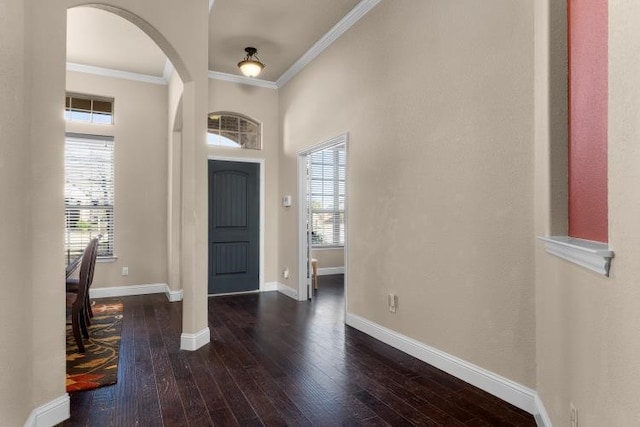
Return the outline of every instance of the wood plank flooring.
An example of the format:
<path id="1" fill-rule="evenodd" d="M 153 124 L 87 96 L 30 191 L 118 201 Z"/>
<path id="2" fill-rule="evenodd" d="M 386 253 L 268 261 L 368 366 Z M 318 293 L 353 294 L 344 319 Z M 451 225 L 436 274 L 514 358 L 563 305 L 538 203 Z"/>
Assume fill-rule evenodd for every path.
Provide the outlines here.
<path id="1" fill-rule="evenodd" d="M 416 426 L 536 426 L 532 416 L 480 390 L 344 325 L 344 308 L 342 276 L 320 276 L 317 298 L 310 302 L 297 302 L 277 292 L 209 298 L 209 324 L 211 331 L 211 343 L 195 352 L 179 351 L 182 304 L 167 302 L 165 295 L 125 297 L 118 383 L 113 386 L 71 394 L 71 417 L 63 426 L 286 426 L 338 426 Z"/>

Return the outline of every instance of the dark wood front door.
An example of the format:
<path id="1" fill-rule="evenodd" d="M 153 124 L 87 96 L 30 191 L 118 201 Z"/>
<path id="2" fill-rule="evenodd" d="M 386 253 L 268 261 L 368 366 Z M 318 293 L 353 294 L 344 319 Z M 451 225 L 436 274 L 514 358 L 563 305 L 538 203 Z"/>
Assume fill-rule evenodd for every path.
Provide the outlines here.
<path id="1" fill-rule="evenodd" d="M 213 160 L 209 160 L 208 174 L 209 184 L 209 267 L 208 294 L 231 293 L 259 290 L 259 164 Z"/>

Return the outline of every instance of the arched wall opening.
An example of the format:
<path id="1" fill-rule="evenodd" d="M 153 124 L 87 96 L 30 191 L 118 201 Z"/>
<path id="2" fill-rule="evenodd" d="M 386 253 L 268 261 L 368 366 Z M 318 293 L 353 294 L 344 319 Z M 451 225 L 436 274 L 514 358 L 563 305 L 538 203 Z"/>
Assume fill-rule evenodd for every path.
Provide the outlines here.
<path id="1" fill-rule="evenodd" d="M 24 397 L 25 407 L 37 412 L 38 408 L 47 408 L 47 416 L 54 414 L 61 421 L 68 416 L 68 396 L 65 392 L 64 323 L 64 293 L 61 286 L 52 286 L 63 281 L 61 266 L 63 259 L 64 201 L 62 184 L 64 172 L 63 154 L 65 126 L 62 113 L 65 88 L 66 9 L 77 6 L 92 6 L 113 12 L 138 25 L 160 46 L 174 64 L 177 73 L 184 82 L 181 187 L 183 197 L 180 206 L 183 219 L 180 232 L 181 242 L 182 287 L 184 291 L 183 312 L 183 348 L 195 349 L 209 341 L 207 324 L 206 287 L 206 236 L 206 219 L 206 202 L 196 195 L 206 193 L 206 159 L 204 138 L 206 132 L 208 8 L 206 2 L 177 3 L 166 0 L 141 0 L 134 3 L 124 0 L 109 0 L 97 5 L 69 0 L 52 0 L 47 2 L 29 2 L 25 4 L 24 23 L 19 26 L 25 37 L 25 75 L 26 98 L 24 110 L 30 112 L 26 118 L 24 150 L 29 156 L 29 169 L 23 190 L 30 195 L 25 211 L 30 215 L 24 222 L 29 231 L 25 243 L 29 257 L 26 266 L 29 271 L 27 311 L 33 314 L 27 327 L 31 350 L 27 358 L 31 373 L 26 381 L 30 384 Z"/>

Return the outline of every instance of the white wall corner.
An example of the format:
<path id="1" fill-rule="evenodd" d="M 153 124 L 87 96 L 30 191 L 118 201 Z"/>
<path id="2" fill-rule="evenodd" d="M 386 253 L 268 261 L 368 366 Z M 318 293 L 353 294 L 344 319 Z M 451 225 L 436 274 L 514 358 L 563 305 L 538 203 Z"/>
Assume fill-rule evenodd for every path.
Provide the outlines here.
<path id="1" fill-rule="evenodd" d="M 265 283 L 264 283 L 260 290 L 262 292 L 274 291 L 278 291 L 278 282 L 267 282 Z"/>
<path id="2" fill-rule="evenodd" d="M 66 392 L 65 394 L 49 402 L 34 409 L 25 423 L 25 427 L 48 427 L 56 425 L 62 422 L 70 417 L 70 400 L 69 396 Z"/>
<path id="3" fill-rule="evenodd" d="M 345 323 L 391 346 L 423 361 L 489 393 L 531 414 L 535 414 L 535 391 L 527 387 L 437 349 L 351 313 L 347 313 Z"/>
<path id="4" fill-rule="evenodd" d="M 321 276 L 327 275 L 344 274 L 345 272 L 345 267 L 343 266 L 341 267 L 332 267 L 318 268 L 318 275 Z"/>
<path id="5" fill-rule="evenodd" d="M 181 342 L 180 349 L 182 350 L 193 351 L 197 350 L 210 342 L 210 331 L 208 327 L 194 334 L 186 333 L 181 333 Z"/>
<path id="6" fill-rule="evenodd" d="M 168 284 L 166 284 L 166 286 L 165 293 L 169 302 L 178 302 L 183 300 L 183 291 L 182 289 L 175 291 L 171 290 Z"/>
<path id="7" fill-rule="evenodd" d="M 295 300 L 298 300 L 298 291 L 284 284 L 278 282 L 277 285 L 277 291 Z"/>
<path id="8" fill-rule="evenodd" d="M 102 298 L 126 296 L 144 295 L 149 294 L 162 293 L 166 293 L 169 285 L 165 283 L 157 283 L 153 284 L 146 284 L 115 287 L 95 288 L 90 288 L 90 298 Z"/>
<path id="9" fill-rule="evenodd" d="M 547 412 L 541 399 L 538 393 L 536 393 L 535 398 L 535 409 L 534 416 L 536 423 L 538 427 L 552 427 L 552 424 Z"/>

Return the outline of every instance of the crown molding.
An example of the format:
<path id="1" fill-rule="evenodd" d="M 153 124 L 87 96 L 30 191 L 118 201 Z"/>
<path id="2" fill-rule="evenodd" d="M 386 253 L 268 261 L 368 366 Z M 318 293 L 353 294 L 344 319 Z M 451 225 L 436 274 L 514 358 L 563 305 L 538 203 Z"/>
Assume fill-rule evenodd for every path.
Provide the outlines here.
<path id="1" fill-rule="evenodd" d="M 303 55 L 286 71 L 276 80 L 276 86 L 279 88 L 285 84 L 328 47 L 372 9 L 383 0 L 362 0 L 330 30 L 319 40 Z"/>
<path id="2" fill-rule="evenodd" d="M 215 71 L 208 71 L 208 77 L 212 79 L 272 89 L 278 89 L 285 84 L 357 22 L 383 0 L 362 0 L 330 30 L 274 82 Z M 173 71 L 173 65 L 167 60 L 161 77 L 125 71 L 67 62 L 67 70 L 84 73 L 143 82 L 161 85 L 167 85 Z M 209 0 L 209 11 L 213 7 L 215 0 Z"/>
<path id="3" fill-rule="evenodd" d="M 166 85 L 167 81 L 162 77 L 155 76 L 106 68 L 86 65 L 82 64 L 67 62 L 66 67 L 67 71 L 72 71 L 103 76 L 130 80 L 162 85 Z"/>
<path id="4" fill-rule="evenodd" d="M 249 85 L 267 88 L 272 89 L 279 89 L 275 82 L 264 80 L 252 78 L 231 74 L 214 71 L 209 71 L 207 76 L 211 79 L 220 80 L 229 82 Z"/>

